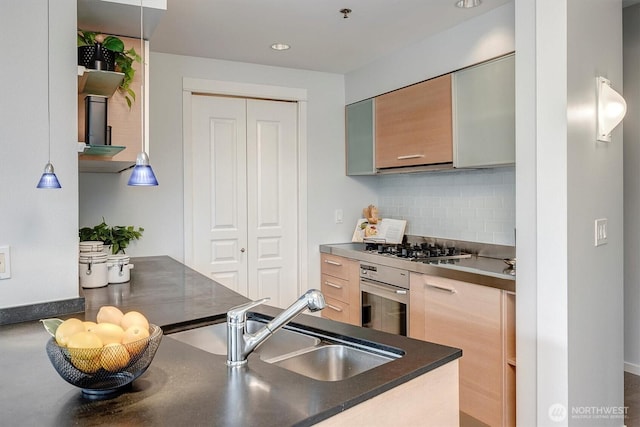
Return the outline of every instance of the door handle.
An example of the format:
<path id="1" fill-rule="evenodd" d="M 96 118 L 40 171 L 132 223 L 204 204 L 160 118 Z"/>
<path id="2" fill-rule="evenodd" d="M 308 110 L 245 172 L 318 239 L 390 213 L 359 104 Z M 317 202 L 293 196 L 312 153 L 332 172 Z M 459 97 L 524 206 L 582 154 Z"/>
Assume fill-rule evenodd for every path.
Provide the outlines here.
<path id="1" fill-rule="evenodd" d="M 245 251 L 245 248 L 241 248 L 240 251 L 242 253 L 246 252 Z"/>
<path id="2" fill-rule="evenodd" d="M 457 293 L 456 289 L 449 288 L 447 287 L 430 284 L 427 283 L 426 286 L 434 289 L 447 292 L 453 294 Z"/>
<path id="3" fill-rule="evenodd" d="M 342 289 L 342 286 L 338 285 L 328 281 L 325 281 L 324 284 L 337 289 Z"/>
<path id="4" fill-rule="evenodd" d="M 397 160 L 404 160 L 420 158 L 426 157 L 424 155 L 420 154 L 411 154 L 413 155 L 409 155 L 397 156 Z"/>

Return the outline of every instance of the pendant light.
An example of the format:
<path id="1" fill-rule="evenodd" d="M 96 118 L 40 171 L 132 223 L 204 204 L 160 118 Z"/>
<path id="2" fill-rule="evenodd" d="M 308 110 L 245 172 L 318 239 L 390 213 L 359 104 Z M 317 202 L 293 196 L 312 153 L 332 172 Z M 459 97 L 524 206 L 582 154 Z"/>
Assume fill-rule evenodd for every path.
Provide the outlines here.
<path id="1" fill-rule="evenodd" d="M 141 46 L 142 68 L 141 101 L 141 137 L 142 151 L 137 155 L 136 162 L 128 182 L 128 186 L 157 186 L 158 182 L 152 169 L 149 162 L 149 158 L 144 148 L 145 138 L 145 102 L 144 98 L 145 90 L 145 64 L 144 37 L 143 26 L 144 22 L 143 15 L 143 0 L 140 0 L 140 36 Z"/>
<path id="2" fill-rule="evenodd" d="M 37 185 L 37 188 L 42 189 L 59 189 L 61 186 L 56 175 L 55 176 L 54 168 L 51 162 L 51 104 L 50 97 L 50 63 L 49 59 L 50 55 L 50 37 L 49 33 L 50 5 L 49 7 L 50 0 L 47 0 L 47 42 L 48 40 L 47 49 L 47 87 L 48 101 L 47 105 L 48 139 L 48 161 L 45 166 L 44 171 Z"/>

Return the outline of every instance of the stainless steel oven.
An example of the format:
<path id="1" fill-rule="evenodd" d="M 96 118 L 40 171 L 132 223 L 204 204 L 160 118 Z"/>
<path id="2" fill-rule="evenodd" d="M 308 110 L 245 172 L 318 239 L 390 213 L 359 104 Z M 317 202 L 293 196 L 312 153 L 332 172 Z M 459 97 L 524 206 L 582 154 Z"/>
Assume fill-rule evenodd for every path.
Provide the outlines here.
<path id="1" fill-rule="evenodd" d="M 378 330 L 406 336 L 408 332 L 409 300 L 409 274 L 406 270 L 365 262 L 360 262 L 360 286 L 362 317 L 362 326 Z"/>

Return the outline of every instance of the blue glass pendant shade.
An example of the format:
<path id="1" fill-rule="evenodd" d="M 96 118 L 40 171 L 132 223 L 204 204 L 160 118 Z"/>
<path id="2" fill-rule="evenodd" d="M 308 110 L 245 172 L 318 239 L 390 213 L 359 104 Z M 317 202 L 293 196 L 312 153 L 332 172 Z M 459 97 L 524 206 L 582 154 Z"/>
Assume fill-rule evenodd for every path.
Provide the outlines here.
<path id="1" fill-rule="evenodd" d="M 55 175 L 53 166 L 50 162 L 45 165 L 44 172 L 41 177 L 37 185 L 37 188 L 42 189 L 57 189 L 61 188 L 61 186 L 56 175 Z"/>
<path id="2" fill-rule="evenodd" d="M 150 165 L 148 156 L 144 151 L 138 154 L 136 161 L 136 164 L 132 172 L 128 182 L 128 186 L 157 186 L 158 182 L 152 169 Z"/>

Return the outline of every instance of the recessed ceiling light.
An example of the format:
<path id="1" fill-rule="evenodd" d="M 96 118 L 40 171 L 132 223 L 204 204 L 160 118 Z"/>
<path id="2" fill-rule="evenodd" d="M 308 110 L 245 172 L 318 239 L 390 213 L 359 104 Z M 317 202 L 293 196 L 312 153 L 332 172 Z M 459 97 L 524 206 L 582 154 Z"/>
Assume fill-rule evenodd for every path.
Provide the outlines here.
<path id="1" fill-rule="evenodd" d="M 456 7 L 461 8 L 471 8 L 479 6 L 481 4 L 481 0 L 458 0 L 455 5 Z"/>
<path id="2" fill-rule="evenodd" d="M 271 45 L 271 48 L 278 51 L 281 51 L 290 49 L 290 45 L 289 45 L 285 43 L 275 43 Z"/>

